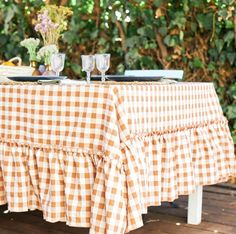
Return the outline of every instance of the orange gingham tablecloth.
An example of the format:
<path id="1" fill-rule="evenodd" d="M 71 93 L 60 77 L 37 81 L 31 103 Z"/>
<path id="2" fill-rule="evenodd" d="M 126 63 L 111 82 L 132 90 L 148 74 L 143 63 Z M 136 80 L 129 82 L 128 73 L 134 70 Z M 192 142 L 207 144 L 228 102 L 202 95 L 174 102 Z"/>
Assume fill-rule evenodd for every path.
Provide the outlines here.
<path id="1" fill-rule="evenodd" d="M 8 203 L 8 209 L 12 211 L 24 211 L 36 209 L 42 210 L 44 218 L 49 222 L 64 221 L 71 226 L 90 227 L 90 233 L 125 233 L 142 226 L 141 214 L 147 212 L 147 207 L 151 205 L 160 205 L 161 201 L 172 201 L 180 195 L 193 193 L 196 185 L 212 184 L 224 181 L 236 174 L 236 167 L 233 144 L 225 117 L 223 115 L 212 83 L 181 83 L 172 85 L 146 84 L 120 85 L 98 84 L 71 86 L 47 85 L 43 86 L 29 85 L 0 85 L 0 204 Z"/>

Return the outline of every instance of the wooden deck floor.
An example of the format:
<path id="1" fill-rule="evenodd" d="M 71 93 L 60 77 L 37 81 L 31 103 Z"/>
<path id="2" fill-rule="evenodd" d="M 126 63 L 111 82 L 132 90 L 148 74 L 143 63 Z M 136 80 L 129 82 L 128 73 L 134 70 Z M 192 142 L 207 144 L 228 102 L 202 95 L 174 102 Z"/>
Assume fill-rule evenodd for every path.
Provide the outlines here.
<path id="1" fill-rule="evenodd" d="M 176 234 L 202 234 L 215 233 L 236 234 L 236 186 L 228 187 L 227 183 L 219 186 L 207 186 L 204 188 L 203 201 L 203 220 L 201 224 L 196 226 L 186 224 L 187 210 L 187 196 L 181 196 L 176 202 L 179 206 L 179 208 L 170 208 L 168 203 L 164 203 L 162 207 L 150 207 L 149 211 L 145 218 L 146 224 L 141 228 L 131 232 L 131 234 L 157 234 L 161 233 Z M 21 213 L 4 213 L 2 212 L 8 208 L 5 206 L 0 206 L 0 234 L 45 234 L 49 233 L 56 234 L 87 234 L 90 232 L 85 228 L 74 228 L 66 226 L 64 223 L 54 223 L 56 224 L 49 223 L 43 220 L 41 212 L 37 211 Z"/>

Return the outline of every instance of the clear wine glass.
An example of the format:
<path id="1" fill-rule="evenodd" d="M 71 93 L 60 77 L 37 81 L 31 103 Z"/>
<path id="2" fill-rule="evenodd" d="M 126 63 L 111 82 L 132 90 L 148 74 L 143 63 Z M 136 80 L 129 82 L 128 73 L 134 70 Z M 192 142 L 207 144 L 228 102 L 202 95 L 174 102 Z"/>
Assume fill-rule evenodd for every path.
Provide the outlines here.
<path id="1" fill-rule="evenodd" d="M 95 56 L 96 60 L 96 64 L 97 68 L 101 73 L 102 77 L 101 80 L 104 84 L 105 80 L 105 72 L 109 69 L 110 65 L 110 54 L 96 54 Z"/>
<path id="2" fill-rule="evenodd" d="M 95 59 L 93 55 L 81 55 L 82 61 L 82 71 L 85 71 L 87 75 L 86 79 L 88 84 L 89 82 L 90 84 L 90 74 L 93 70 L 95 67 Z"/>
<path id="3" fill-rule="evenodd" d="M 51 65 L 52 69 L 56 74 L 56 76 L 59 76 L 61 71 L 64 69 L 65 55 L 64 53 L 55 53 L 57 54 L 53 54 L 51 57 Z"/>

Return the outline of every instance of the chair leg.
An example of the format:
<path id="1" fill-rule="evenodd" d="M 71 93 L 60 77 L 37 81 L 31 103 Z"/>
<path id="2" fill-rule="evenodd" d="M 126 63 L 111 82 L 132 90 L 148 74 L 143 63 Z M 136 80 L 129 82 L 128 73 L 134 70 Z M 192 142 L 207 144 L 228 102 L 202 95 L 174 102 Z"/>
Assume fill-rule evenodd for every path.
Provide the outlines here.
<path id="1" fill-rule="evenodd" d="M 188 208 L 187 223 L 190 224 L 197 225 L 201 223 L 202 211 L 202 197 L 203 187 L 201 186 L 196 186 L 196 190 L 194 194 L 189 195 L 188 202 Z"/>

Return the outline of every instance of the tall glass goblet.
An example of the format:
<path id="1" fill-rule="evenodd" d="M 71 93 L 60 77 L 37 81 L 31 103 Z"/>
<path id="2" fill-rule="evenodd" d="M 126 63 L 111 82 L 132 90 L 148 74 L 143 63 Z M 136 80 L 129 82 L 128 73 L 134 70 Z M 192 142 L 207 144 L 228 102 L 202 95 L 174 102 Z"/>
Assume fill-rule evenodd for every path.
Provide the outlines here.
<path id="1" fill-rule="evenodd" d="M 101 80 L 104 84 L 105 80 L 105 72 L 109 69 L 110 65 L 110 54 L 96 54 L 95 56 L 96 60 L 96 64 L 97 68 L 101 73 L 102 77 Z"/>
<path id="2" fill-rule="evenodd" d="M 87 83 L 90 83 L 90 74 L 93 70 L 95 67 L 95 59 L 93 55 L 81 55 L 82 61 L 82 71 L 85 71 L 87 75 L 86 80 L 87 78 Z"/>
<path id="3" fill-rule="evenodd" d="M 52 70 L 56 73 L 56 76 L 59 76 L 61 71 L 64 69 L 65 55 L 64 53 L 54 53 L 56 54 L 52 54 L 51 59 L 51 66 Z"/>

